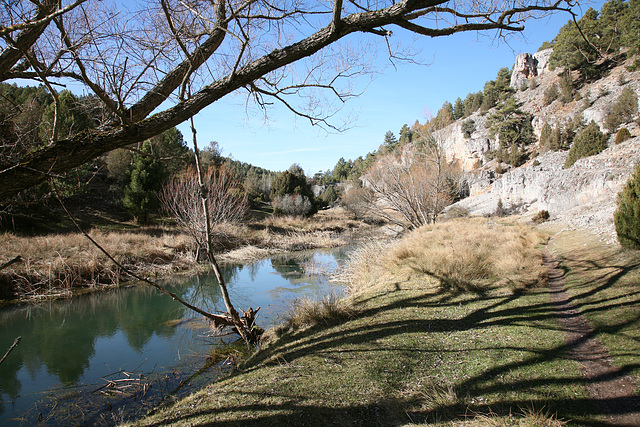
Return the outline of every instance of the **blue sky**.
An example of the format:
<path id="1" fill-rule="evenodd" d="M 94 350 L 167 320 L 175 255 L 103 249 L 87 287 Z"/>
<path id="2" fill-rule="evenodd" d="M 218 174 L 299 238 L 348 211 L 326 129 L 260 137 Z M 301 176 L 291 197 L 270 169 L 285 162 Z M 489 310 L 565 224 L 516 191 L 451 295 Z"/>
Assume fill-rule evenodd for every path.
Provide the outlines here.
<path id="1" fill-rule="evenodd" d="M 421 51 L 420 59 L 425 65 L 398 63 L 395 68 L 388 66 L 367 86 L 361 96 L 348 100 L 343 109 L 344 114 L 353 114 L 355 118 L 350 129 L 339 133 L 326 131 L 310 125 L 308 120 L 297 117 L 283 108 L 275 107 L 270 111 L 270 120 L 265 122 L 262 117 L 246 110 L 243 97 L 224 98 L 195 116 L 199 144 L 204 147 L 211 141 L 217 141 L 224 155 L 274 171 L 286 170 L 292 163 L 298 163 L 309 175 L 332 168 L 340 157 L 354 159 L 378 148 L 389 129 L 397 135 L 404 122 L 410 125 L 417 121 L 424 122 L 429 115 L 435 115 L 445 101 L 454 102 L 457 97 L 464 99 L 467 93 L 482 90 L 485 82 L 494 79 L 501 66 L 511 68 L 517 55 L 524 52 L 534 53 L 545 40 L 550 41 L 571 17 L 564 13 L 528 22 L 523 33 L 509 37 L 505 40 L 497 40 L 490 34 L 465 33 L 437 38 L 420 37 L 415 41 L 413 35 L 394 30 L 393 38 L 399 38 L 403 46 L 412 45 Z M 192 140 L 187 122 L 179 126 L 187 141 Z M 389 63 L 382 53 L 378 59 L 382 65 Z M 601 6 L 601 1 L 591 4 L 597 11 Z"/>

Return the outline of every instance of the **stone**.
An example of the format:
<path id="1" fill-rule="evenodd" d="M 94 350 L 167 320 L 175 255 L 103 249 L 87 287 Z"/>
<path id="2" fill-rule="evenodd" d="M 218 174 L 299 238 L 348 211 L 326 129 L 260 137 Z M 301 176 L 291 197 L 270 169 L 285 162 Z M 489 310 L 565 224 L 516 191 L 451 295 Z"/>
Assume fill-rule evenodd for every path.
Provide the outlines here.
<path id="1" fill-rule="evenodd" d="M 511 77 L 510 85 L 513 89 L 517 90 L 529 79 L 537 76 L 537 60 L 529 53 L 522 53 L 517 56 L 513 69 Z"/>

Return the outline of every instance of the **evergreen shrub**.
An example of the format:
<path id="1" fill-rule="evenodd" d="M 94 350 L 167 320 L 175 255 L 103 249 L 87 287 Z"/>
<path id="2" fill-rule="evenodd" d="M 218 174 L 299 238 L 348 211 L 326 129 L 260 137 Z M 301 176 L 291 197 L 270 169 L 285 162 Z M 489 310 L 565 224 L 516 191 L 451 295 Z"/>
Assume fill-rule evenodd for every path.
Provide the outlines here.
<path id="1" fill-rule="evenodd" d="M 619 242 L 623 247 L 633 249 L 640 249 L 640 164 L 636 169 L 633 175 L 626 184 L 622 191 L 618 194 L 617 209 L 614 215 L 614 222 Z"/>
<path id="2" fill-rule="evenodd" d="M 617 144 L 619 144 L 631 138 L 631 134 L 627 128 L 623 127 L 618 131 L 616 135 L 615 142 Z"/>
<path id="3" fill-rule="evenodd" d="M 570 168 L 578 159 L 591 156 L 599 153 L 607 148 L 607 136 L 601 132 L 599 126 L 593 121 L 580 131 L 575 137 L 564 166 L 565 169 Z"/>

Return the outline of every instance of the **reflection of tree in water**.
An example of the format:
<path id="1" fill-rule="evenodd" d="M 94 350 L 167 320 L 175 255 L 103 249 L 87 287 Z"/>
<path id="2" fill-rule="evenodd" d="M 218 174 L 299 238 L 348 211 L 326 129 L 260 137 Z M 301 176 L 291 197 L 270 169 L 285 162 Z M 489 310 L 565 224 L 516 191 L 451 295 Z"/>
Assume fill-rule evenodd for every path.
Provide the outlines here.
<path id="1" fill-rule="evenodd" d="M 186 308 L 165 295 L 154 289 L 147 287 L 131 295 L 122 302 L 115 315 L 120 328 L 124 331 L 129 345 L 138 352 L 141 352 L 154 334 L 163 337 L 171 337 L 175 332 L 174 328 L 167 325 L 167 321 L 181 318 L 185 316 Z M 173 290 L 179 296 L 181 290 Z"/>
<path id="2" fill-rule="evenodd" d="M 188 303 L 209 312 L 226 311 L 221 302 L 221 294 L 219 285 L 214 274 L 194 276 L 184 288 L 186 291 L 182 296 Z M 232 289 L 239 272 L 243 270 L 244 266 L 240 265 L 226 265 L 222 270 L 222 274 L 228 289 Z M 196 313 L 187 313 L 196 316 Z"/>
<path id="3" fill-rule="evenodd" d="M 141 287 L 131 289 L 88 295 L 65 301 L 50 302 L 42 305 L 14 308 L 1 311 L 0 345 L 19 336 L 23 337 L 20 344 L 0 366 L 0 392 L 14 398 L 19 397 L 21 386 L 17 375 L 23 365 L 33 377 L 37 377 L 42 368 L 65 384 L 74 384 L 80 379 L 88 367 L 95 350 L 97 338 L 114 336 L 120 328 L 133 349 L 140 351 L 153 335 L 171 337 L 176 331 L 165 323 L 169 320 L 184 317 L 186 308 L 152 288 Z"/>
<path id="4" fill-rule="evenodd" d="M 14 399 L 19 395 L 21 387 L 20 383 L 15 375 L 22 365 L 22 359 L 14 355 L 17 351 L 17 347 L 11 354 L 0 366 L 0 415 L 4 414 L 4 394 L 8 395 L 10 399 Z M 3 333 L 3 337 L 0 341 L 0 353 L 4 354 L 9 345 L 5 346 L 5 337 Z M 4 322 L 0 324 L 5 325 Z"/>
<path id="5" fill-rule="evenodd" d="M 293 281 L 302 278 L 304 275 L 301 265 L 313 258 L 313 253 L 302 252 L 300 253 L 286 255 L 288 256 L 275 257 L 271 259 L 271 264 L 273 269 L 282 275 Z"/>

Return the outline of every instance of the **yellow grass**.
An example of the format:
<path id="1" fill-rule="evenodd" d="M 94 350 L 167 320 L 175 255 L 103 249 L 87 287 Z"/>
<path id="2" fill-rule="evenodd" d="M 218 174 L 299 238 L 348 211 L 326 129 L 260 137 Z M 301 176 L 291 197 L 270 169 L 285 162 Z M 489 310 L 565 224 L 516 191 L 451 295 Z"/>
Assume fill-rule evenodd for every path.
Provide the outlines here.
<path id="1" fill-rule="evenodd" d="M 9 233 L 0 234 L 0 266 L 19 255 L 23 261 L 0 271 L 0 299 L 29 299 L 46 297 L 69 296 L 74 289 L 107 286 L 119 283 L 126 275 L 96 247 L 80 233 L 24 237 Z M 222 261 L 235 262 L 253 261 L 280 252 L 340 246 L 348 242 L 348 230 L 364 226 L 361 222 L 350 220 L 343 212 L 331 210 L 320 213 L 312 218 L 272 217 L 250 225 L 236 225 L 224 224 L 216 226 L 213 231 L 214 249 L 216 254 Z M 177 228 L 141 228 L 131 232 L 93 230 L 89 234 L 120 263 L 130 270 L 147 275 L 169 274 L 181 270 L 199 268 L 195 259 L 196 247 L 188 235 Z"/>
<path id="2" fill-rule="evenodd" d="M 24 260 L 0 272 L 0 285 L 13 287 L 20 299 L 47 296 L 59 296 L 69 294 L 73 288 L 92 286 L 103 286 L 118 283 L 124 276 L 113 262 L 80 233 L 75 233 L 28 237 L 17 236 L 10 233 L 3 233 L 0 237 L 2 251 L 0 255 L 0 264 L 19 256 Z M 192 265 L 191 244 L 185 235 L 162 231 L 151 234 L 144 229 L 139 232 L 106 232 L 95 230 L 88 233 L 120 263 L 129 269 L 149 273 L 157 273 L 186 268 Z"/>
<path id="3" fill-rule="evenodd" d="M 526 225 L 511 225 L 486 219 L 476 218 L 455 220 L 423 227 L 409 234 L 399 241 L 388 246 L 378 243 L 368 244 L 354 254 L 342 277 L 354 290 L 374 285 L 387 284 L 403 281 L 418 281 L 429 287 L 435 285 L 455 292 L 470 291 L 483 292 L 492 289 L 500 289 L 514 292 L 544 281 L 546 276 L 546 270 L 543 266 L 541 253 L 535 248 L 545 239 L 538 233 Z"/>

